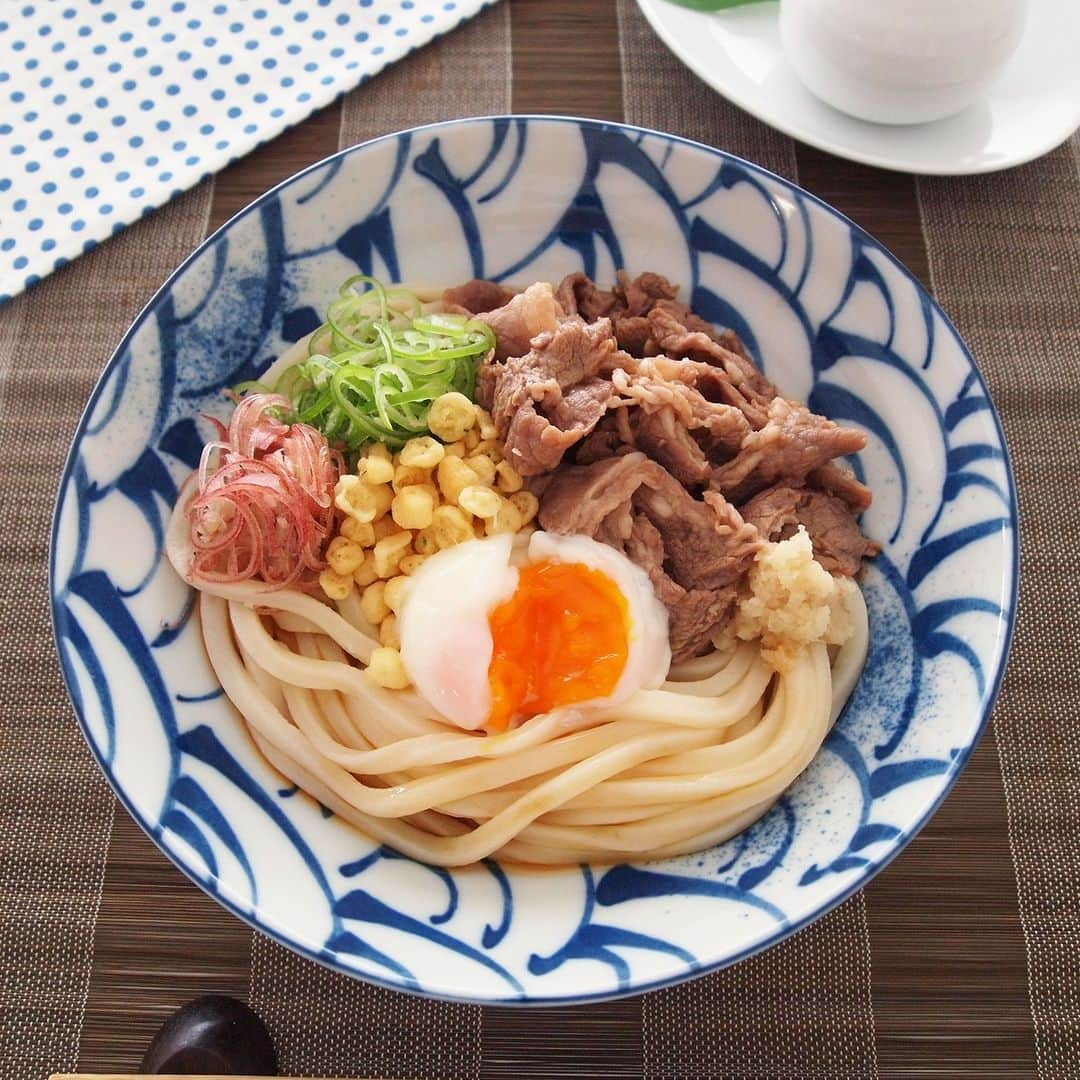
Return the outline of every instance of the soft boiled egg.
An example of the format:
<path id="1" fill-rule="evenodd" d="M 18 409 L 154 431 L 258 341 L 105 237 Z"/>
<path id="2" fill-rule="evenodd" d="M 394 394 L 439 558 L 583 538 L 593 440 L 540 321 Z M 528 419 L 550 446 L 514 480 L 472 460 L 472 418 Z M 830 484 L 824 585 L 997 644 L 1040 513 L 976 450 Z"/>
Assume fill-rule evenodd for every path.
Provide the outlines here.
<path id="1" fill-rule="evenodd" d="M 427 559 L 412 576 L 398 620 L 402 660 L 413 686 L 443 717 L 465 730 L 503 731 L 515 722 L 562 707 L 618 704 L 639 689 L 657 688 L 666 677 L 670 662 L 667 614 L 644 572 L 617 550 L 586 537 L 534 532 L 525 546 L 508 534 L 459 544 Z"/>

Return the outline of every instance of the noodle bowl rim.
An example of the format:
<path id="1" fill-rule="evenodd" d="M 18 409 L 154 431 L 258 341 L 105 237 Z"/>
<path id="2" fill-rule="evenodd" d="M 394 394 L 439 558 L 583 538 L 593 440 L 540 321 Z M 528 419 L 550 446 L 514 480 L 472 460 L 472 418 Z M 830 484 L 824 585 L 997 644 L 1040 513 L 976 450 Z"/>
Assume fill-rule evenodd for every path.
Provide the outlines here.
<path id="1" fill-rule="evenodd" d="M 1003 584 L 999 635 L 987 669 L 988 675 L 968 741 L 955 754 L 946 773 L 935 781 L 937 789 L 932 799 L 921 801 L 918 814 L 884 854 L 875 856 L 852 882 L 811 911 L 735 954 L 703 963 L 701 967 L 648 983 L 638 981 L 626 988 L 580 996 L 559 995 L 550 998 L 506 999 L 517 1004 L 564 1004 L 570 1001 L 601 1000 L 671 985 L 737 961 L 771 946 L 843 902 L 898 855 L 932 816 L 949 793 L 988 723 L 992 705 L 999 691 L 1014 630 L 1019 566 L 1015 487 L 1008 452 L 997 415 L 991 406 L 988 412 L 1003 454 L 1007 481 L 1010 572 Z M 295 174 L 254 200 L 200 245 L 169 277 L 136 318 L 109 361 L 78 424 L 58 490 L 50 538 L 49 571 L 53 632 L 69 694 L 74 699 L 73 675 L 61 649 L 58 627 L 57 548 L 62 504 L 70 484 L 81 441 L 118 362 L 131 340 L 194 260 L 219 241 L 223 233 L 290 185 L 335 161 L 376 144 L 399 139 L 404 133 L 394 132 L 344 150 Z M 286 931 L 281 933 L 244 911 L 245 903 L 228 895 L 226 884 L 209 878 L 192 866 L 186 853 L 171 849 L 159 834 L 159 828 L 132 803 L 95 744 L 80 713 L 79 720 L 92 753 L 117 796 L 142 829 L 189 878 L 242 919 L 288 946 L 336 970 L 357 974 L 307 949 Z M 689 147 L 715 160 L 734 160 L 739 166 L 798 194 L 798 198 L 821 209 L 913 280 L 899 262 L 857 226 L 820 199 L 760 167 L 690 140 L 633 126 L 565 117 L 507 117 L 495 118 L 507 122 L 562 124 L 659 138 L 668 144 Z M 915 281 L 915 289 L 941 321 L 970 368 L 977 390 L 989 397 L 984 382 L 967 349 L 947 317 Z M 409 134 L 440 131 L 460 125 L 489 124 L 493 118 L 467 118 L 410 129 Z M 441 994 L 420 991 L 426 995 L 485 1003 L 497 999 L 463 997 L 451 990 Z M 364 974 L 369 981 L 401 990 L 406 988 L 393 979 Z"/>

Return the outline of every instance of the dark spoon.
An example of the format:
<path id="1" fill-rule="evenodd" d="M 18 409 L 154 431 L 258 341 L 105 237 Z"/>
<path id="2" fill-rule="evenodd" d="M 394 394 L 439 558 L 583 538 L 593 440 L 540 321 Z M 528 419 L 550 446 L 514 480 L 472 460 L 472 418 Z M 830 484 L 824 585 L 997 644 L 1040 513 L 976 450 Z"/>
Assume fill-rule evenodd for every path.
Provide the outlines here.
<path id="1" fill-rule="evenodd" d="M 141 1072 L 149 1074 L 204 1074 L 277 1076 L 277 1059 L 271 1038 L 263 1021 L 245 1004 L 228 996 L 208 995 L 190 1001 L 171 1015 L 152 1040 L 142 1061 Z"/>

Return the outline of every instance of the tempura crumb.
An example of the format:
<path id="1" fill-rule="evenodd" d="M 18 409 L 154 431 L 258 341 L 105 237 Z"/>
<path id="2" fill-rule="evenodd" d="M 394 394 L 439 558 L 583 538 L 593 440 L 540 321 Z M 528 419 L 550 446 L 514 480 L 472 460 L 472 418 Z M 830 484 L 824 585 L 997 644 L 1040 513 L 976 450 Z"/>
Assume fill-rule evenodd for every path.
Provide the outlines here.
<path id="1" fill-rule="evenodd" d="M 833 576 L 815 561 L 810 536 L 801 526 L 798 532 L 786 540 L 762 547 L 748 575 L 748 590 L 740 597 L 734 622 L 735 635 L 743 640 L 761 639 L 763 660 L 779 672 L 788 672 L 804 645 L 819 641 L 831 645 L 842 645 L 854 631 L 846 600 L 848 591 L 856 586 L 849 579 Z"/>

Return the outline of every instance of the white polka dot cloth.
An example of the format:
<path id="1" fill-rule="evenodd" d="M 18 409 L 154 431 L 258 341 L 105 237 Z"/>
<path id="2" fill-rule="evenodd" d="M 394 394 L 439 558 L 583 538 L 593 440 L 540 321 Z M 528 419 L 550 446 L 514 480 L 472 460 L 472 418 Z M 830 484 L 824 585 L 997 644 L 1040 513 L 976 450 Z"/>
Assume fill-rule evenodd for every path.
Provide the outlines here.
<path id="1" fill-rule="evenodd" d="M 0 303 L 90 247 L 297 122 L 389 64 L 478 12 L 489 0 L 83 0 L 1 0 L 0 5 Z"/>

